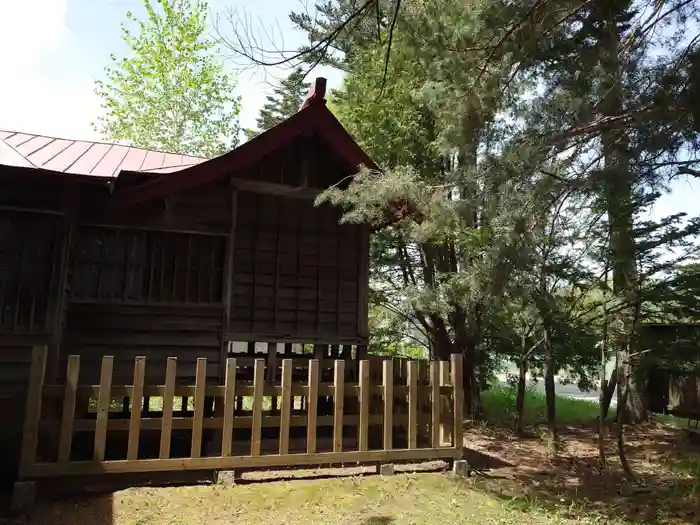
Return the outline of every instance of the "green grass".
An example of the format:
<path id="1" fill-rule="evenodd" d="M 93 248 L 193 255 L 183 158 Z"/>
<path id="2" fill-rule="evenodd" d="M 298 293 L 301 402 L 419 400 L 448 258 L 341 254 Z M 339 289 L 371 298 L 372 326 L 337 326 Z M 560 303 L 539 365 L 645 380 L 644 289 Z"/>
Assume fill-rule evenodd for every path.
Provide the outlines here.
<path id="1" fill-rule="evenodd" d="M 497 387 L 482 393 L 482 400 L 487 422 L 501 426 L 512 426 L 514 420 L 516 401 L 516 389 L 507 387 Z M 555 404 L 558 423 L 566 425 L 575 425 L 588 424 L 596 420 L 598 416 L 598 407 L 596 403 L 583 400 L 557 396 Z M 546 422 L 546 399 L 544 394 L 530 389 L 526 391 L 524 417 L 526 425 L 536 425 Z M 614 409 L 611 409 L 609 416 L 614 416 Z"/>
<path id="2" fill-rule="evenodd" d="M 65 508 L 61 513 L 51 504 L 35 512 L 29 523 L 51 523 L 55 525 L 111 524 L 116 525 L 148 525 L 167 524 L 174 525 L 223 524 L 252 525 L 316 524 L 333 525 L 511 525 L 526 523 L 537 525 L 565 525 L 602 523 L 599 516 L 570 517 L 570 507 L 565 503 L 560 510 L 546 510 L 535 503 L 526 506 L 477 491 L 468 480 L 464 481 L 442 473 L 423 473 L 419 474 L 400 474 L 390 477 L 356 477 L 319 480 L 300 480 L 232 486 L 197 486 L 191 487 L 131 489 L 115 493 L 111 498 L 98 499 Z M 603 521 L 610 525 L 625 524 L 618 521 Z"/>

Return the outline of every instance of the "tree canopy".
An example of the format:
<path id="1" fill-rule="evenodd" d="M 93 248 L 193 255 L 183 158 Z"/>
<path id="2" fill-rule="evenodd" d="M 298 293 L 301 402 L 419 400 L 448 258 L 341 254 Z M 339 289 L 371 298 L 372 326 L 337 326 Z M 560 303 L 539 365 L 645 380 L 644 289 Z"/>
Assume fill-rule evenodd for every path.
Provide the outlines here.
<path id="1" fill-rule="evenodd" d="M 256 121 L 257 127 L 256 131 L 250 130 L 248 134 L 252 136 L 256 135 L 271 128 L 295 114 L 299 109 L 306 97 L 310 84 L 304 80 L 305 73 L 302 69 L 297 68 L 281 81 L 278 86 L 274 87 L 272 93 L 266 97 L 266 101 L 260 111 Z"/>
<path id="2" fill-rule="evenodd" d="M 102 100 L 103 115 L 93 126 L 107 140 L 125 140 L 139 147 L 177 153 L 212 157 L 228 151 L 237 144 L 239 99 L 235 94 L 236 83 L 234 78 L 225 72 L 223 63 L 216 58 L 216 42 L 207 35 L 207 2 L 203 0 L 143 0 L 146 17 L 142 20 L 129 11 L 122 26 L 122 37 L 129 50 L 128 56 L 111 55 L 111 65 L 105 68 L 105 79 L 96 81 L 96 92 Z"/>

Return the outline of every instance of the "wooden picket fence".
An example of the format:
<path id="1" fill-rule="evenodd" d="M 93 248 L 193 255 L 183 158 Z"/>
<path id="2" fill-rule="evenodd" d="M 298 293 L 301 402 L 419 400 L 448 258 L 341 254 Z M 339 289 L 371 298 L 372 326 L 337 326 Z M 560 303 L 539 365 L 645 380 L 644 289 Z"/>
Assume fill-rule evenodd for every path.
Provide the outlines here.
<path id="1" fill-rule="evenodd" d="M 463 397 L 461 355 L 453 355 L 450 363 L 406 361 L 381 360 L 381 375 L 370 373 L 370 360 L 361 360 L 356 380 L 346 381 L 344 360 L 334 362 L 332 381 L 323 383 L 318 360 L 309 360 L 307 381 L 293 381 L 293 365 L 290 359 L 282 360 L 280 384 L 265 382 L 265 359 L 254 360 L 252 381 L 236 379 L 244 376 L 234 357 L 227 360 L 224 384 L 207 385 L 206 359 L 197 359 L 195 385 L 177 385 L 177 360 L 168 358 L 164 385 L 145 384 L 146 357 L 135 357 L 133 381 L 131 385 L 112 385 L 113 356 L 103 356 L 99 385 L 79 385 L 80 357 L 73 355 L 68 358 L 64 385 L 44 385 L 47 349 L 43 345 L 34 348 L 27 396 L 19 475 L 23 479 L 57 476 L 192 470 L 227 470 L 252 468 L 337 465 L 461 458 Z M 172 452 L 176 434 L 184 435 L 189 447 L 177 454 Z M 263 407 L 267 398 L 277 397 L 280 408 L 271 410 Z M 153 398 L 162 398 L 162 406 L 152 410 Z M 327 443 L 318 438 L 323 427 L 328 431 Z M 247 398 L 249 406 L 241 408 L 240 397 Z M 121 400 L 124 406 L 115 410 L 114 403 Z M 274 450 L 261 445 L 274 441 Z M 176 408 L 177 397 L 182 398 L 182 407 Z M 124 447 L 114 446 L 121 436 Z M 156 444 L 148 450 L 148 437 Z"/>

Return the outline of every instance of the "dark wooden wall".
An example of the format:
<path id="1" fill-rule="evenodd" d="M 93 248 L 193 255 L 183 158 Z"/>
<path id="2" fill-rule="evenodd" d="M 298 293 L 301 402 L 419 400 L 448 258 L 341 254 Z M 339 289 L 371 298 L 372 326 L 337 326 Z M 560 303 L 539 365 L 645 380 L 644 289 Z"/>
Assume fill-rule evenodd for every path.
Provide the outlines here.
<path id="1" fill-rule="evenodd" d="M 68 354 L 81 354 L 80 382 L 98 383 L 102 355 L 115 355 L 114 382 L 129 383 L 133 373 L 133 357 L 146 355 L 148 381 L 164 378 L 166 357 L 178 357 L 178 380 L 190 383 L 194 381 L 196 358 L 207 357 L 209 379 L 222 380 L 222 360 L 227 356 L 230 341 L 335 345 L 365 345 L 367 340 L 368 230 L 360 226 L 339 225 L 340 211 L 328 206 L 314 207 L 314 196 L 319 190 L 341 181 L 346 185 L 349 172 L 319 139 L 301 137 L 254 166 L 203 186 L 153 201 L 116 220 L 103 215 L 113 194 L 106 181 L 26 170 L 20 178 L 17 168 L 0 167 L 0 406 L 16 408 L 16 419 L 20 419 L 33 344 L 47 344 L 50 350 L 46 381 L 62 379 Z"/>
<path id="2" fill-rule="evenodd" d="M 114 378 L 115 383 L 129 384 L 133 376 L 133 359 L 138 356 L 147 356 L 146 377 L 153 381 L 164 380 L 167 357 L 178 357 L 178 380 L 185 382 L 194 382 L 197 357 L 207 357 L 209 365 L 208 376 L 218 379 L 221 350 L 221 337 L 222 321 L 221 308 L 213 305 L 199 306 L 158 306 L 118 304 L 84 304 L 73 302 L 68 305 L 58 377 L 63 377 L 67 356 L 71 354 L 81 354 L 80 380 L 86 383 L 98 384 L 102 355 L 115 355 Z"/>
<path id="3" fill-rule="evenodd" d="M 329 206 L 315 207 L 312 201 L 245 192 L 241 192 L 238 201 L 233 269 L 234 276 L 230 336 L 231 340 L 257 340 L 330 343 L 361 343 L 364 339 L 358 317 L 362 309 L 359 283 L 363 274 L 361 250 L 365 249 L 363 229 L 357 226 L 339 225 L 340 211 Z"/>
<path id="4" fill-rule="evenodd" d="M 33 213 L 28 211 L 0 210 L 0 398 L 7 398 L 24 391 L 31 358 L 31 348 L 33 344 L 48 344 L 53 326 L 55 305 L 51 300 L 52 290 L 57 284 L 55 276 L 58 272 L 59 258 L 61 246 L 61 221 L 58 215 Z"/>

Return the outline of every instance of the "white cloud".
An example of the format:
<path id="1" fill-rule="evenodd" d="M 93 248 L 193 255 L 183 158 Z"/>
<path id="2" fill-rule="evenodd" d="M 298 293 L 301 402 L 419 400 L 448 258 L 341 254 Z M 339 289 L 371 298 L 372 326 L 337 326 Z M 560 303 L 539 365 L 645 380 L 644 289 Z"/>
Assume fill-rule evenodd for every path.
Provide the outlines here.
<path id="1" fill-rule="evenodd" d="M 78 75 L 69 70 L 81 59 L 73 55 L 75 48 L 71 48 L 71 35 L 66 23 L 68 0 L 21 0 L 0 2 L 0 33 L 3 43 L 0 53 L 0 75 L 4 80 L 0 85 L 0 129 L 5 129 L 73 138 L 91 138 L 95 135 L 89 124 L 99 110 L 99 103 L 93 92 L 92 78 L 78 69 Z M 56 74 L 64 64 L 67 68 L 66 74 Z"/>

